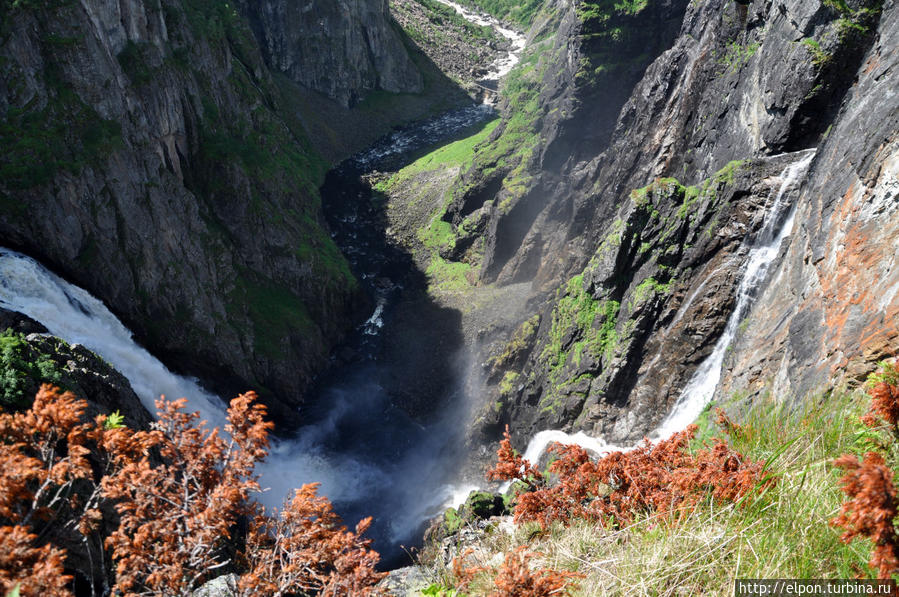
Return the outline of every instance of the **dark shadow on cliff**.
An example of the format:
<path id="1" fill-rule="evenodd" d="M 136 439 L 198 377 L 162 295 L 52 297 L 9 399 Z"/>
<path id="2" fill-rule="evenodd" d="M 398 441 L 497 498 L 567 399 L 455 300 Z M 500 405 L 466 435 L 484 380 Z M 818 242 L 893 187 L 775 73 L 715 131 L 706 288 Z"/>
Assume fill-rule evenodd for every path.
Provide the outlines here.
<path id="1" fill-rule="evenodd" d="M 428 293 L 428 278 L 417 266 L 410 252 L 390 239 L 386 201 L 364 178 L 372 171 L 398 170 L 425 151 L 454 140 L 490 116 L 491 110 L 472 105 L 392 133 L 329 172 L 321 189 L 323 207 L 332 235 L 370 299 L 371 310 L 352 337 L 333 352 L 330 369 L 321 376 L 301 412 L 302 425 L 292 438 L 278 443 L 268 464 L 267 482 L 277 478 L 283 487 L 272 487 L 271 497 L 278 500 L 289 488 L 316 480 L 350 526 L 369 514 L 376 519 L 370 532 L 387 568 L 409 562 L 403 546 L 419 545 L 427 519 L 439 513 L 450 494 L 463 442 L 464 427 L 458 424 L 466 406 L 464 390 L 465 356 L 461 312 L 439 305 Z"/>
<path id="2" fill-rule="evenodd" d="M 348 108 L 320 93 L 296 83 L 283 74 L 274 75 L 287 109 L 297 118 L 301 127 L 316 146 L 316 150 L 330 163 L 334 164 L 363 149 L 391 130 L 470 104 L 472 100 L 464 89 L 442 72 L 421 47 L 409 38 L 399 26 L 394 25 L 410 57 L 422 76 L 424 87 L 422 93 L 392 93 L 380 90 L 370 92 L 358 103 Z"/>

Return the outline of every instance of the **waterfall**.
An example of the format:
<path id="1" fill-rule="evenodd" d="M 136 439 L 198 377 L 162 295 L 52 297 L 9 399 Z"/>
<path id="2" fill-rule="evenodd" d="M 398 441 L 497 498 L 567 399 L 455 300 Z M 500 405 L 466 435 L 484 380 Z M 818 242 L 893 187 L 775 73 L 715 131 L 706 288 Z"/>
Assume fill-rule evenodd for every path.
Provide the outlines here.
<path id="1" fill-rule="evenodd" d="M 760 286 L 765 280 L 771 264 L 777 256 L 782 242 L 792 232 L 795 209 L 787 200 L 788 191 L 792 189 L 806 171 L 814 156 L 815 151 L 809 151 L 805 156 L 785 168 L 780 175 L 781 183 L 770 208 L 766 212 L 762 225 L 752 244 L 737 292 L 737 303 L 725 327 L 712 352 L 700 365 L 682 391 L 672 410 L 651 435 L 654 442 L 663 439 L 685 428 L 696 419 L 712 398 L 721 376 L 721 369 L 726 352 L 734 338 L 741 321 L 747 315 Z M 622 448 L 608 444 L 601 439 L 589 437 L 582 432 L 570 435 L 560 431 L 543 431 L 536 434 L 530 441 L 525 453 L 531 462 L 536 462 L 551 442 L 575 444 L 600 455 Z M 694 292 L 687 300 L 692 301 L 698 293 Z"/>
<path id="2" fill-rule="evenodd" d="M 152 413 L 156 412 L 155 401 L 161 393 L 172 399 L 186 397 L 192 410 L 199 411 L 202 418 L 212 426 L 222 426 L 225 420 L 222 402 L 219 398 L 203 389 L 196 381 L 170 372 L 161 362 L 133 340 L 131 332 L 101 302 L 82 289 L 66 282 L 29 257 L 0 247 L 0 306 L 24 314 L 41 323 L 53 334 L 72 344 L 81 344 L 102 357 L 126 377 L 144 406 Z"/>
<path id="3" fill-rule="evenodd" d="M 737 292 L 737 302 L 712 352 L 700 365 L 682 391 L 671 412 L 652 434 L 653 439 L 660 440 L 684 429 L 696 419 L 712 398 L 720 380 L 723 361 L 727 350 L 736 335 L 740 323 L 748 313 L 761 284 L 765 281 L 770 266 L 777 256 L 783 239 L 792 232 L 795 210 L 784 197 L 806 171 L 816 152 L 810 151 L 806 156 L 786 167 L 780 176 L 782 181 L 772 205 L 767 211 L 761 228 L 751 248 Z M 788 209 L 787 218 L 782 218 Z"/>
<path id="4" fill-rule="evenodd" d="M 291 491 L 304 483 L 319 482 L 321 494 L 327 496 L 350 525 L 371 513 L 377 518 L 368 536 L 409 544 L 421 535 L 421 522 L 442 511 L 443 505 L 461 490 L 445 484 L 445 471 L 426 460 L 443 449 L 442 436 L 413 422 L 391 406 L 386 392 L 370 379 L 370 372 L 361 367 L 352 378 L 328 388 L 321 399 L 328 405 L 327 417 L 299 430 L 295 437 L 288 439 L 271 438 L 270 456 L 255 468 L 265 492 L 257 499 L 267 507 L 280 507 Z M 225 420 L 225 402 L 203 389 L 196 380 L 171 373 L 161 362 L 133 340 L 132 334 L 101 301 L 57 276 L 29 256 L 0 247 L 0 306 L 26 315 L 44 325 L 50 333 L 70 343 L 79 343 L 99 355 L 125 376 L 145 407 L 153 414 L 157 397 L 188 398 L 188 411 L 198 411 L 209 426 L 223 427 Z M 393 412 L 391 433 L 381 439 L 383 429 L 372 421 L 382 421 L 388 411 Z M 380 325 L 380 313 L 366 324 L 365 331 Z M 342 437 L 349 448 L 342 451 L 332 445 Z M 451 421 L 437 421 L 436 426 L 448 425 Z"/>
<path id="5" fill-rule="evenodd" d="M 225 405 L 221 399 L 203 389 L 196 380 L 174 374 L 145 349 L 135 342 L 130 331 L 95 297 L 50 272 L 32 258 L 0 247 L 0 306 L 27 315 L 44 325 L 50 333 L 68 342 L 81 344 L 99 355 L 125 376 L 145 407 L 152 413 L 156 412 L 155 401 L 161 393 L 172 399 L 184 397 L 188 399 L 188 410 L 199 412 L 208 425 L 223 428 L 225 421 Z M 335 500 L 360 492 L 378 476 L 378 472 L 353 462 L 334 463 L 317 452 L 315 445 L 316 436 L 311 435 L 292 441 L 273 441 L 270 458 L 259 467 L 263 486 L 272 488 L 263 501 L 266 505 L 279 506 L 289 490 L 304 482 L 321 481 L 323 493 Z"/>

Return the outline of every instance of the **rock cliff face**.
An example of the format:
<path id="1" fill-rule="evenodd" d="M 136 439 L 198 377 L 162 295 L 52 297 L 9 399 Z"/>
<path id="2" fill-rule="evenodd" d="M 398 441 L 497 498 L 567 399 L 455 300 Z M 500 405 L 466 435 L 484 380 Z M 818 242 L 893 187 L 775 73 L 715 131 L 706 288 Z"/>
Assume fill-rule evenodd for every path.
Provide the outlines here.
<path id="1" fill-rule="evenodd" d="M 899 39 L 899 12 L 894 3 L 886 3 L 870 50 L 866 54 L 836 118 L 822 143 L 797 204 L 797 226 L 778 269 L 771 273 L 771 280 L 725 364 L 725 374 L 719 393 L 723 398 L 734 392 L 750 395 L 769 390 L 776 396 L 787 398 L 823 389 L 833 377 L 849 381 L 864 376 L 878 359 L 894 356 L 899 338 L 899 272 L 896 261 L 899 238 L 899 103 L 895 91 L 899 85 L 899 56 L 894 52 Z"/>
<path id="2" fill-rule="evenodd" d="M 260 44 L 265 60 L 273 69 L 286 74 L 295 82 L 320 92 L 346 106 L 350 106 L 362 99 L 367 92 L 378 89 L 395 93 L 406 92 L 418 93 L 423 89 L 422 77 L 410 58 L 390 18 L 387 0 L 304 0 L 300 1 L 270 0 L 257 1 L 240 0 L 241 9 L 249 18 Z"/>
<path id="3" fill-rule="evenodd" d="M 650 431 L 668 412 L 699 363 L 710 353 L 733 307 L 748 248 L 780 184 L 784 168 L 819 147 L 799 190 L 788 195 L 797 206 L 797 227 L 779 269 L 771 274 L 730 351 L 719 395 L 758 390 L 776 378 L 775 391 L 805 392 L 828 383 L 841 366 L 859 374 L 896 339 L 894 316 L 899 275 L 895 268 L 897 100 L 894 58 L 888 55 L 898 31 L 895 3 L 851 2 L 642 2 L 627 4 L 587 0 L 574 2 L 548 2 L 531 33 L 531 55 L 506 83 L 505 119 L 465 176 L 445 217 L 459 237 L 455 259 L 480 259 L 482 281 L 504 283 L 532 279 L 539 312 L 503 341 L 491 346 L 486 364 L 496 392 L 479 420 L 490 436 L 508 422 L 524 437 L 544 428 L 583 429 L 616 441 L 631 441 Z M 548 36 L 542 21 L 559 23 L 556 37 Z M 465 250 L 481 242 L 483 257 Z"/>
<path id="4" fill-rule="evenodd" d="M 4 243 L 29 253 L 104 300 L 136 333 L 138 337 L 176 369 L 204 377 L 225 394 L 256 387 L 283 416 L 291 412 L 333 346 L 353 324 L 364 304 L 358 285 L 328 233 L 321 214 L 317 189 L 326 169 L 288 106 L 298 88 L 282 80 L 275 83 L 247 21 L 225 2 L 164 0 L 15 2 L 0 2 L 0 146 L 0 234 Z M 328 23 L 321 44 L 333 37 L 346 40 L 314 58 L 319 66 L 345 78 L 334 97 L 358 97 L 369 88 L 414 90 L 418 82 L 388 21 L 385 2 L 291 2 L 286 14 L 317 14 Z M 298 69 L 311 60 L 296 36 L 289 42 L 263 44 L 274 62 Z M 272 2 L 260 7 L 278 13 Z M 356 46 L 361 35 L 370 43 Z M 359 51 L 371 60 L 357 60 Z"/>

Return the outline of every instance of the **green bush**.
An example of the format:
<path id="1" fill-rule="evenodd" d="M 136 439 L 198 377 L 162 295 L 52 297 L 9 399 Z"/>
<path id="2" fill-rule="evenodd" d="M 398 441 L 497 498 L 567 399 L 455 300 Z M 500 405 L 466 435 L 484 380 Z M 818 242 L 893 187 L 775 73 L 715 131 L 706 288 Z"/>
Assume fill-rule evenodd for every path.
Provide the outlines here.
<path id="1" fill-rule="evenodd" d="M 0 406 L 5 410 L 26 408 L 30 405 L 36 389 L 42 383 L 60 384 L 62 376 L 55 363 L 45 355 L 36 353 L 21 334 L 8 329 L 0 334 Z"/>

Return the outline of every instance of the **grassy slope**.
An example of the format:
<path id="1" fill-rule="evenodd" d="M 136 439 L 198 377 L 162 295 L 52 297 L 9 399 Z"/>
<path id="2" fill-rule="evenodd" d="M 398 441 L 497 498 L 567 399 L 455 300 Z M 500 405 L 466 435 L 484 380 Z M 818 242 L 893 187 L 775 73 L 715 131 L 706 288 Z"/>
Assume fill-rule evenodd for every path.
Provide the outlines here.
<path id="1" fill-rule="evenodd" d="M 424 264 L 433 290 L 453 291 L 464 290 L 469 287 L 468 274 L 476 264 L 448 261 L 440 256 L 440 251 L 452 246 L 457 238 L 452 226 L 441 219 L 451 198 L 451 188 L 445 188 L 458 173 L 471 165 L 477 150 L 495 128 L 499 121 L 494 120 L 477 127 L 469 136 L 438 148 L 413 162 L 376 185 L 376 189 L 390 196 L 393 211 L 413 220 L 415 240 L 410 242 L 418 260 Z"/>
<path id="2" fill-rule="evenodd" d="M 567 527 L 557 525 L 543 535 L 536 524 L 524 524 L 511 533 L 482 533 L 477 552 L 484 565 L 496 564 L 495 554 L 523 545 L 540 554 L 538 565 L 579 572 L 585 576 L 574 595 L 732 595 L 734 578 L 851 578 L 872 573 L 867 564 L 871 544 L 858 540 L 846 545 L 839 540 L 840 532 L 827 523 L 838 512 L 843 496 L 839 489 L 840 472 L 834 469 L 831 462 L 844 452 L 862 453 L 867 434 L 858 419 L 868 403 L 866 394 L 845 391 L 809 400 L 792 408 L 768 399 L 757 403 L 738 421 L 747 432 L 728 441 L 749 458 L 768 461 L 768 470 L 780 479 L 775 487 L 738 505 L 706 503 L 679 521 L 668 515 L 647 515 L 623 529 L 605 529 L 593 523 L 574 521 Z M 478 595 L 491 591 L 493 571 L 482 574 L 467 594 Z M 451 587 L 455 579 L 448 568 L 437 566 L 430 569 L 438 586 Z M 698 441 L 720 435 L 705 412 L 700 418 Z"/>

